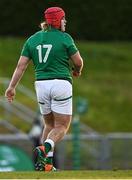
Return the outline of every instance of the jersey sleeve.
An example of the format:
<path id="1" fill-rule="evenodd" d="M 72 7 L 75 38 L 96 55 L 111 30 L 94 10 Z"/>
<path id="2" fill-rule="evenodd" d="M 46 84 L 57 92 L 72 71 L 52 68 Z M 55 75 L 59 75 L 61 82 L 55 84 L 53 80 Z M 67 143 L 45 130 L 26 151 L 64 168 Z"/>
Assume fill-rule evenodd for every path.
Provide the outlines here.
<path id="1" fill-rule="evenodd" d="M 75 54 L 78 50 L 74 42 L 74 41 L 70 35 L 66 33 L 65 36 L 65 42 L 67 50 L 69 57 L 70 57 Z"/>
<path id="2" fill-rule="evenodd" d="M 28 40 L 27 40 L 23 46 L 21 53 L 21 56 L 25 56 L 29 58 L 30 59 L 31 59 L 31 55 L 29 47 Z"/>

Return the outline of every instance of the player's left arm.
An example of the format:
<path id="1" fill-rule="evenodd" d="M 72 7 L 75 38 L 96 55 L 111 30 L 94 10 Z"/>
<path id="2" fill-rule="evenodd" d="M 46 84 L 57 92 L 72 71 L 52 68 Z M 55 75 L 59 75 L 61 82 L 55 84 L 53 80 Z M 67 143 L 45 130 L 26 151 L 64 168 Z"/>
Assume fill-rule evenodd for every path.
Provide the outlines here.
<path id="1" fill-rule="evenodd" d="M 78 50 L 78 49 L 75 44 L 73 39 L 72 38 L 69 34 L 65 33 L 65 40 L 68 54 L 73 64 L 73 69 L 72 67 L 73 72 L 73 76 L 77 77 L 80 76 L 83 68 L 83 60 Z"/>
<path id="2" fill-rule="evenodd" d="M 74 66 L 73 69 L 73 76 L 77 76 L 76 77 L 80 76 L 83 68 L 83 60 L 78 50 L 74 55 L 71 56 L 71 60 L 72 60 Z"/>
<path id="3" fill-rule="evenodd" d="M 23 75 L 29 63 L 30 62 L 28 57 L 24 56 L 20 56 L 20 58 L 17 65 L 12 77 L 8 87 L 5 93 L 5 95 L 10 103 L 11 102 L 12 102 L 15 96 L 15 89 Z"/>

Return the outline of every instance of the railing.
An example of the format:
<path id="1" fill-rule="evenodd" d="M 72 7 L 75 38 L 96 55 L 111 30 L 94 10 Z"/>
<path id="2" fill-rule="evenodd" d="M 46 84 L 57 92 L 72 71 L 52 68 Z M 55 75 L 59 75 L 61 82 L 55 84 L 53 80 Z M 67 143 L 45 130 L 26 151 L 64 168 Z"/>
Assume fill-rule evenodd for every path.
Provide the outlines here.
<path id="1" fill-rule="evenodd" d="M 35 96 L 36 97 L 34 93 L 30 90 L 24 86 L 20 84 L 19 85 L 17 88 L 17 90 L 21 92 L 29 98 L 35 101 L 36 100 Z M 2 77 L 4 78 L 0 78 L 0 84 L 3 84 L 5 86 L 3 87 L 7 87 L 8 83 L 9 85 L 10 80 L 8 78 Z"/>
<path id="2" fill-rule="evenodd" d="M 131 152 L 132 146 L 132 133 L 109 133 L 104 135 L 96 134 L 80 134 L 79 140 L 80 148 L 79 154 L 78 158 L 80 158 L 80 165 L 79 169 L 84 169 L 82 170 L 88 169 L 92 169 L 96 170 L 101 169 L 111 169 L 115 170 L 122 169 L 132 169 L 132 150 Z M 74 167 L 74 163 L 75 159 L 73 159 L 74 148 L 73 139 L 73 135 L 71 134 L 65 137 L 63 141 L 59 144 L 57 148 L 58 152 L 58 165 L 63 169 L 75 169 Z"/>
<path id="3" fill-rule="evenodd" d="M 3 120 L 2 124 L 3 125 L 9 129 L 13 129 L 11 130 L 15 132 L 14 133 L 17 131 L 22 131 L 16 127 L 12 123 L 12 119 L 16 118 L 17 120 L 24 121 L 27 123 L 32 124 L 34 120 L 36 117 L 36 113 L 32 108 L 25 104 L 20 102 L 21 101 L 14 100 L 12 104 L 9 104 L 3 94 L 3 96 L 0 97 L 0 104 L 1 114 L 0 118 L 2 122 Z M 35 105 L 36 103 L 36 96 L 32 91 L 20 84 L 17 88 L 18 93 L 20 93 L 24 95 L 28 100 L 28 101 L 32 101 Z M 9 79 L 7 78 L 0 78 L 0 84 L 1 88 L 3 85 L 4 91 L 9 83 Z M 5 121 L 7 121 L 7 123 L 3 123 Z"/>

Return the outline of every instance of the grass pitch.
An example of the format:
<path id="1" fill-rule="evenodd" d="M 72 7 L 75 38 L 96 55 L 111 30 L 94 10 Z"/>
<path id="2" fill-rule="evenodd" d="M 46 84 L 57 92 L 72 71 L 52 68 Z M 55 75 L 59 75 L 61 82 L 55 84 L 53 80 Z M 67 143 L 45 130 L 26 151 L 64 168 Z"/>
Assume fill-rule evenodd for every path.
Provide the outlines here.
<path id="1" fill-rule="evenodd" d="M 132 179 L 132 171 L 130 170 L 126 170 L 108 171 L 101 170 L 99 171 L 87 171 L 83 170 L 85 171 L 64 171 L 50 172 L 44 173 L 46 172 L 38 172 L 30 171 L 32 172 L 27 171 L 23 172 L 0 172 L 0 179 Z"/>

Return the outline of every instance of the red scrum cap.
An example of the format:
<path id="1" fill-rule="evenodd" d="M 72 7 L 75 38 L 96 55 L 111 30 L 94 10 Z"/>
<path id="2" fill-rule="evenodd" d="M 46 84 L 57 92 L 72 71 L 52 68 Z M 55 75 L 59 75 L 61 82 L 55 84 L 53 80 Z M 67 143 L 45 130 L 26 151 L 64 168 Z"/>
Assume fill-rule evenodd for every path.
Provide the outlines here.
<path id="1" fill-rule="evenodd" d="M 58 7 L 52 7 L 48 8 L 44 13 L 44 15 L 46 22 L 50 25 L 51 25 L 56 28 L 59 29 L 61 25 L 61 20 L 65 15 L 65 13 L 62 8 Z"/>

